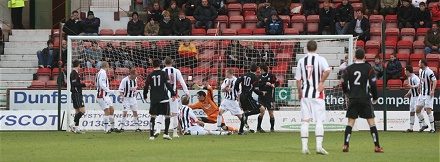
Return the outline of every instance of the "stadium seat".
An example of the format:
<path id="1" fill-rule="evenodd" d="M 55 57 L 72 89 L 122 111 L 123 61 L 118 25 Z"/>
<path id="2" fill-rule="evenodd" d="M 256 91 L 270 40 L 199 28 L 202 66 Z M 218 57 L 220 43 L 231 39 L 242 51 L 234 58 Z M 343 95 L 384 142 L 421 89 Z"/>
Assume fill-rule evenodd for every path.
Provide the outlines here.
<path id="1" fill-rule="evenodd" d="M 207 34 L 209 36 L 218 36 L 219 34 L 219 29 L 208 29 Z"/>
<path id="2" fill-rule="evenodd" d="M 265 28 L 254 28 L 253 31 L 253 35 L 266 35 L 266 33 Z"/>
<path id="3" fill-rule="evenodd" d="M 438 78 L 439 78 L 439 76 L 438 67 L 429 67 L 433 72 L 435 77 Z"/>
<path id="4" fill-rule="evenodd" d="M 439 65 L 440 63 L 440 54 L 429 54 L 425 56 L 427 57 L 426 58 L 428 62 L 428 66 L 431 67 L 440 67 Z"/>
<path id="5" fill-rule="evenodd" d="M 58 68 L 53 68 L 52 71 L 52 75 L 51 79 L 53 80 L 57 80 L 58 76 L 59 70 Z M 80 75 L 82 73 L 82 69 L 80 73 L 79 71 Z M 64 71 L 64 69 L 61 70 Z"/>
<path id="6" fill-rule="evenodd" d="M 84 68 L 83 72 L 85 76 L 86 75 L 96 75 L 98 73 L 98 69 L 94 68 Z"/>
<path id="7" fill-rule="evenodd" d="M 280 49 L 289 50 L 284 52 L 282 53 L 292 53 L 295 46 L 297 44 L 294 42 L 281 42 L 280 45 Z M 290 52 L 291 50 L 292 52 Z"/>
<path id="8" fill-rule="evenodd" d="M 399 79 L 390 79 L 389 81 L 388 79 L 387 85 L 387 89 L 394 90 L 399 90 L 402 86 L 402 81 Z"/>
<path id="9" fill-rule="evenodd" d="M 413 44 L 413 53 L 425 54 L 424 53 L 424 49 L 426 46 L 424 44 L 423 40 L 416 40 L 418 41 L 414 41 Z"/>
<path id="10" fill-rule="evenodd" d="M 376 80 L 377 90 L 382 90 L 383 88 L 383 80 Z"/>
<path id="11" fill-rule="evenodd" d="M 30 87 L 29 88 L 37 89 L 41 89 L 45 88 L 46 84 L 46 82 L 38 80 L 33 80 L 31 83 Z"/>
<path id="12" fill-rule="evenodd" d="M 224 29 L 222 29 L 222 35 L 225 36 L 232 36 L 237 35 L 237 34 L 236 30 L 228 28 Z"/>
<path id="13" fill-rule="evenodd" d="M 230 28 L 236 30 L 236 31 L 242 28 L 243 26 L 243 16 L 237 15 L 239 16 L 231 16 L 229 19 Z"/>
<path id="14" fill-rule="evenodd" d="M 386 40 L 385 43 L 385 53 L 387 54 L 391 53 L 394 53 L 396 48 L 396 41 L 392 40 Z"/>
<path id="15" fill-rule="evenodd" d="M 423 41 L 425 36 L 426 36 L 428 30 L 430 30 L 430 28 L 418 28 L 417 31 L 417 40 L 419 41 Z"/>
<path id="16" fill-rule="evenodd" d="M 226 29 L 229 22 L 229 20 L 228 16 L 224 15 L 219 15 L 217 18 L 217 20 L 216 18 L 214 22 L 215 24 L 216 27 L 218 23 L 219 25 L 220 30 Z"/>
<path id="17" fill-rule="evenodd" d="M 407 86 L 409 83 L 408 79 L 405 79 L 403 82 L 401 89 L 404 90 L 408 90 L 411 89 Z M 414 73 L 416 72 L 414 71 L 413 71 Z"/>
<path id="18" fill-rule="evenodd" d="M 46 82 L 46 87 L 50 89 L 57 89 L 58 87 L 57 80 L 50 80 Z"/>
<path id="19" fill-rule="evenodd" d="M 247 15 L 249 16 L 245 16 L 245 28 L 252 29 L 256 28 L 256 24 L 258 23 L 258 20 L 256 15 Z"/>
<path id="20" fill-rule="evenodd" d="M 285 28 L 284 31 L 284 35 L 299 35 L 299 33 L 297 29 L 293 28 Z"/>
<path id="21" fill-rule="evenodd" d="M 372 53 L 366 53 L 365 56 L 366 61 L 373 62 L 374 62 L 375 56 L 378 54 Z"/>
<path id="22" fill-rule="evenodd" d="M 381 38 L 382 28 L 370 28 L 370 40 L 374 40 L 381 41 Z"/>
<path id="23" fill-rule="evenodd" d="M 206 30 L 202 28 L 198 29 L 193 28 L 191 32 L 191 35 L 194 36 L 205 36 L 206 34 Z"/>
<path id="24" fill-rule="evenodd" d="M 237 0 L 226 0 L 226 3 L 229 3 L 227 4 L 232 3 L 237 3 Z"/>
<path id="25" fill-rule="evenodd" d="M 297 7 L 300 7 L 300 12 L 298 13 L 292 14 L 294 13 L 289 13 L 292 15 L 303 15 L 303 8 L 302 3 L 291 3 L 290 10 L 291 12 L 292 10 L 293 9 Z"/>
<path id="26" fill-rule="evenodd" d="M 363 9 L 363 4 L 361 3 L 351 3 L 351 4 L 354 9 L 354 11 L 361 10 Z"/>
<path id="27" fill-rule="evenodd" d="M 392 15 L 386 15 L 385 18 L 386 28 L 396 28 L 398 27 L 398 23 L 397 16 L 396 14 Z"/>
<path id="28" fill-rule="evenodd" d="M 114 31 L 111 29 L 101 29 L 99 35 L 102 36 L 113 36 L 114 35 Z"/>
<path id="29" fill-rule="evenodd" d="M 364 49 L 365 47 L 365 42 L 362 40 L 357 40 L 356 43 L 356 48 L 360 48 Z"/>
<path id="30" fill-rule="evenodd" d="M 320 15 L 309 15 L 307 18 L 307 32 L 308 34 L 312 33 L 316 33 L 318 32 L 319 16 Z"/>
<path id="31" fill-rule="evenodd" d="M 282 62 L 287 62 L 292 60 L 292 55 L 289 53 L 278 53 L 280 54 L 276 54 L 276 57 L 275 55 L 277 63 Z"/>
<path id="32" fill-rule="evenodd" d="M 398 41 L 397 44 L 397 53 L 411 54 L 413 42 L 408 40 L 400 40 L 402 41 Z"/>
<path id="33" fill-rule="evenodd" d="M 143 76 L 138 76 L 137 78 L 138 84 L 138 88 L 137 89 L 139 90 L 143 90 L 143 88 L 145 85 L 145 81 Z"/>
<path id="34" fill-rule="evenodd" d="M 115 72 L 113 68 L 108 68 L 107 73 L 107 77 L 110 79 L 114 78 Z"/>
<path id="35" fill-rule="evenodd" d="M 396 56 L 399 60 L 402 66 L 403 67 L 405 67 L 406 66 L 409 59 L 409 54 L 401 53 L 397 53 Z"/>
<path id="36" fill-rule="evenodd" d="M 186 18 L 187 18 L 191 21 L 192 27 L 192 29 L 196 28 L 194 26 L 196 22 L 195 18 L 192 16 L 186 16 Z"/>
<path id="37" fill-rule="evenodd" d="M 251 15 L 256 15 L 257 13 L 257 5 L 254 3 L 245 3 L 243 6 L 243 14 L 245 17 Z"/>
<path id="38" fill-rule="evenodd" d="M 392 40 L 396 42 L 399 40 L 400 32 L 401 31 L 397 28 L 386 28 L 385 32 L 386 36 L 386 40 Z"/>
<path id="39" fill-rule="evenodd" d="M 150 67 L 152 68 L 146 68 L 145 71 L 147 75 L 155 70 L 153 69 L 155 68 Z M 179 69 L 180 69 L 180 68 L 179 67 Z M 192 71 L 192 70 L 191 69 L 191 71 Z"/>
<path id="40" fill-rule="evenodd" d="M 121 80 L 112 80 L 111 82 L 110 80 L 109 86 L 110 84 L 110 89 L 114 90 L 119 88 L 119 86 L 121 82 Z"/>
<path id="41" fill-rule="evenodd" d="M 49 80 L 50 80 L 51 76 L 51 69 L 49 68 L 39 68 L 37 71 L 37 80 L 39 80 L 45 82 Z"/>
<path id="42" fill-rule="evenodd" d="M 401 40 L 408 40 L 412 42 L 414 41 L 415 33 L 415 29 L 413 28 L 402 28 L 401 31 Z"/>
<path id="43" fill-rule="evenodd" d="M 440 90 L 440 81 L 437 81 L 437 83 L 436 90 Z"/>
<path id="44" fill-rule="evenodd" d="M 290 23 L 290 19 L 291 19 L 289 15 L 279 15 L 279 16 L 283 21 L 284 25 L 284 29 L 288 28 L 288 27 Z"/>
<path id="45" fill-rule="evenodd" d="M 134 67 L 130 70 L 134 70 L 138 72 L 138 75 L 143 76 L 145 76 L 146 72 L 145 74 L 145 69 L 141 67 Z"/>
<path id="46" fill-rule="evenodd" d="M 419 66 L 415 66 L 414 68 L 413 66 L 413 71 L 415 75 L 419 76 L 419 72 L 420 68 Z"/>
<path id="47" fill-rule="evenodd" d="M 252 35 L 252 29 L 244 28 L 242 28 L 237 31 L 238 35 Z"/>
<path id="48" fill-rule="evenodd" d="M 126 29 L 117 29 L 115 32 L 115 36 L 127 36 L 128 34 Z"/>
<path id="49" fill-rule="evenodd" d="M 210 79 L 208 82 L 208 84 L 214 88 L 215 90 L 218 86 L 218 81 L 215 79 Z"/>
<path id="50" fill-rule="evenodd" d="M 425 55 L 423 54 L 414 54 L 416 53 L 410 55 L 410 65 L 414 67 L 418 67 L 419 65 L 419 61 L 424 58 L 425 58 Z"/>
<path id="51" fill-rule="evenodd" d="M 383 15 L 372 15 L 369 17 L 370 27 L 371 28 L 382 28 L 381 24 L 384 19 Z"/>
<path id="52" fill-rule="evenodd" d="M 292 15 L 291 22 L 291 27 L 297 29 L 299 33 L 303 33 L 304 31 L 304 24 L 306 23 L 306 19 L 304 15 L 294 15 L 293 17 Z"/>
<path id="53" fill-rule="evenodd" d="M 59 41 L 55 41 L 53 45 L 54 45 L 54 48 L 59 48 L 60 44 L 60 42 Z"/>
<path id="54" fill-rule="evenodd" d="M 160 41 L 156 42 L 156 44 L 158 48 L 163 48 L 169 44 L 171 43 L 168 41 L 163 40 L 165 41 Z"/>
<path id="55" fill-rule="evenodd" d="M 365 49 L 366 53 L 372 53 L 376 54 L 378 53 L 380 48 L 380 44 L 379 41 L 375 40 L 369 40 L 366 42 Z"/>
<path id="56" fill-rule="evenodd" d="M 242 5 L 239 3 L 233 3 L 228 5 L 227 6 L 227 12 L 229 17 L 234 16 L 240 16 L 242 11 Z"/>
<path id="57" fill-rule="evenodd" d="M 118 75 L 128 75 L 129 73 L 129 69 L 128 68 L 124 68 L 120 67 L 122 68 L 116 68 L 115 70 L 115 74 Z"/>
<path id="58" fill-rule="evenodd" d="M 188 67 L 179 67 L 178 69 L 181 71 L 182 75 L 192 75 L 193 73 L 192 69 Z"/>

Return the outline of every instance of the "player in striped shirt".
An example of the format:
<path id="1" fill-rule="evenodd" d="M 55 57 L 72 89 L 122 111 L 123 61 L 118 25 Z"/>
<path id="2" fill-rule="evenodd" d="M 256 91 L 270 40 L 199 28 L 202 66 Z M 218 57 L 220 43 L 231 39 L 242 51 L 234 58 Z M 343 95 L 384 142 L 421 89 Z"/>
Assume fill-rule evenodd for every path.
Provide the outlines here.
<path id="1" fill-rule="evenodd" d="M 183 89 L 185 94 L 189 97 L 189 91 L 184 80 L 180 71 L 181 70 L 175 69 L 177 68 L 172 67 L 173 61 L 170 57 L 166 57 L 164 61 L 166 66 L 163 70 L 163 71 L 167 73 L 170 80 L 170 83 L 173 88 L 173 90 L 177 95 L 177 82 L 179 82 Z M 172 124 L 173 124 L 173 135 L 174 139 L 179 137 L 177 129 L 178 127 L 178 120 L 177 116 L 179 111 L 179 101 L 177 100 L 171 100 L 169 101 L 170 105 L 170 109 L 171 115 L 170 119 Z M 156 138 L 160 133 L 161 127 L 161 121 L 162 121 L 164 117 L 163 115 L 159 115 L 156 120 L 156 130 L 155 134 Z M 168 92 L 168 97 L 171 98 L 171 94 L 172 93 Z"/>
<path id="2" fill-rule="evenodd" d="M 121 97 L 123 109 L 123 112 L 121 124 L 121 128 L 118 132 L 124 132 L 124 129 L 126 125 L 126 119 L 128 108 L 129 110 L 130 108 L 133 113 L 134 118 L 134 122 L 133 122 L 135 126 L 136 127 L 135 132 L 141 132 L 141 130 L 139 127 L 139 120 L 137 111 L 138 109 L 137 100 L 136 100 L 138 84 L 137 77 L 138 74 L 136 70 L 130 70 L 129 75 L 122 80 L 119 87 L 119 92 Z"/>
<path id="3" fill-rule="evenodd" d="M 407 87 L 409 87 L 410 88 L 408 92 L 404 97 L 406 98 L 410 98 L 410 102 L 409 106 L 410 110 L 410 128 L 403 132 L 408 133 L 413 132 L 413 128 L 415 120 L 415 112 L 417 103 L 418 95 L 419 95 L 418 88 L 420 83 L 420 79 L 413 73 L 413 67 L 409 65 L 407 65 L 405 69 L 406 76 L 408 77 L 408 83 Z M 419 121 L 420 127 L 422 127 L 423 126 L 422 121 Z"/>
<path id="4" fill-rule="evenodd" d="M 180 123 L 180 129 L 183 130 L 184 134 L 187 135 L 231 135 L 232 131 L 223 132 L 216 130 L 207 130 L 203 128 L 204 124 L 204 122 L 203 121 L 198 119 L 191 108 L 187 106 L 189 102 L 189 96 L 185 96 L 181 98 L 182 104 L 179 115 L 178 115 Z"/>
<path id="5" fill-rule="evenodd" d="M 239 105 L 238 101 L 237 100 L 238 94 L 236 90 L 235 92 L 234 86 L 237 79 L 234 75 L 232 69 L 228 69 L 227 71 L 226 69 L 226 77 L 221 86 L 221 91 L 223 94 L 224 98 L 221 103 L 219 108 L 219 112 L 217 118 L 217 130 L 221 130 L 221 128 L 224 124 L 223 116 L 222 116 L 226 111 L 230 111 L 232 115 L 233 115 L 237 116 L 240 120 L 241 122 L 243 112 Z"/>
<path id="6" fill-rule="evenodd" d="M 107 62 L 102 62 L 100 70 L 96 76 L 97 100 L 97 101 L 101 108 L 104 112 L 104 131 L 106 134 L 110 134 L 112 130 L 113 131 L 117 131 L 119 130 L 115 127 L 114 120 L 114 113 L 113 102 L 109 96 L 114 94 L 114 91 L 109 89 L 109 83 L 106 72 L 108 71 L 109 65 Z"/>
<path id="7" fill-rule="evenodd" d="M 308 138 L 310 118 L 315 120 L 316 124 L 315 132 L 316 136 L 316 152 L 319 154 L 329 154 L 326 150 L 322 148 L 322 144 L 324 133 L 323 122 L 325 118 L 324 83 L 331 71 L 327 62 L 326 59 L 320 56 L 316 53 L 317 47 L 317 43 L 312 40 L 307 43 L 307 55 L 299 60 L 297 66 L 295 78 L 297 82 L 298 94 L 301 104 L 302 122 L 301 126 L 302 148 L 302 154 L 310 154 L 310 151 L 308 149 Z"/>
<path id="8" fill-rule="evenodd" d="M 419 62 L 419 66 L 420 68 L 419 72 L 420 82 L 420 94 L 418 98 L 417 106 L 416 111 L 417 116 L 419 119 L 419 121 L 423 122 L 423 125 L 419 131 L 419 132 L 423 132 L 424 130 L 428 128 L 428 126 L 424 121 L 424 117 L 420 111 L 424 108 L 428 115 L 428 117 L 431 127 L 430 133 L 435 133 L 434 119 L 432 111 L 434 94 L 436 88 L 437 80 L 433 72 L 428 66 L 428 64 L 426 59 L 421 59 Z"/>

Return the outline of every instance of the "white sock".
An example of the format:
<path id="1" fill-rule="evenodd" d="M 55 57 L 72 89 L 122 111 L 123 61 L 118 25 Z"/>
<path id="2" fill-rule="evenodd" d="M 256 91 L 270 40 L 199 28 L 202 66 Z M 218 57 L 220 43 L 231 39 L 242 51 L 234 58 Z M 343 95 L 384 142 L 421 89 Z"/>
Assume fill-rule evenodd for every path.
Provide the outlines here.
<path id="1" fill-rule="evenodd" d="M 323 140 L 324 132 L 323 124 L 321 123 L 317 123 L 316 126 L 315 130 L 316 140 L 316 144 L 317 148 L 322 148 L 322 144 Z"/>
<path id="2" fill-rule="evenodd" d="M 109 116 L 104 116 L 104 132 L 108 132 L 109 128 L 108 129 L 109 125 Z"/>
<path id="3" fill-rule="evenodd" d="M 164 121 L 164 116 L 163 115 L 159 115 L 157 116 L 155 121 L 156 121 L 155 125 L 156 129 L 156 132 L 160 132 L 161 130 L 161 126 L 163 119 Z"/>
<path id="4" fill-rule="evenodd" d="M 138 117 L 134 117 L 134 124 L 136 129 L 139 129 L 139 124 L 138 121 L 139 123 Z"/>
<path id="5" fill-rule="evenodd" d="M 212 130 L 208 132 L 210 133 L 208 134 L 215 135 L 222 135 L 222 132 L 213 130 Z"/>
<path id="6" fill-rule="evenodd" d="M 301 127 L 301 131 L 302 145 L 302 149 L 304 150 L 308 149 L 308 138 L 309 134 L 308 130 L 309 124 L 308 122 L 302 122 Z"/>
<path id="7" fill-rule="evenodd" d="M 217 130 L 221 130 L 222 128 L 221 129 L 221 124 L 223 119 L 222 115 L 219 114 L 217 118 Z"/>
<path id="8" fill-rule="evenodd" d="M 123 117 L 121 121 L 121 129 L 125 129 L 126 119 L 126 117 Z"/>
<path id="9" fill-rule="evenodd" d="M 421 123 L 421 126 L 426 126 L 426 123 L 424 121 L 424 117 L 422 113 L 418 113 L 417 116 L 419 120 L 419 123 Z"/>
<path id="10" fill-rule="evenodd" d="M 410 116 L 410 129 L 413 130 L 413 128 L 415 120 L 415 116 Z"/>
<path id="11" fill-rule="evenodd" d="M 109 121 L 111 126 L 111 128 L 117 128 L 115 126 L 114 115 L 110 115 L 109 117 Z"/>
<path id="12" fill-rule="evenodd" d="M 171 118 L 171 122 L 173 126 L 173 134 L 176 135 L 178 134 L 178 128 L 177 130 L 178 126 L 178 120 L 177 116 L 172 116 Z"/>
<path id="13" fill-rule="evenodd" d="M 428 117 L 431 127 L 432 130 L 435 130 L 434 121 L 433 113 L 432 113 L 428 115 Z"/>

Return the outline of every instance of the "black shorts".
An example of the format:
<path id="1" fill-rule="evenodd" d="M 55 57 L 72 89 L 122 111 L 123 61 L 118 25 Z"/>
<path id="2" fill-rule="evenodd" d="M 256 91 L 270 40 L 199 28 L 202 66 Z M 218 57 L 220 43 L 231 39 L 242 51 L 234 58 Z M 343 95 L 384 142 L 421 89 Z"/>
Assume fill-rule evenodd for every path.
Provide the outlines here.
<path id="1" fill-rule="evenodd" d="M 150 115 L 163 115 L 168 116 L 170 115 L 170 111 L 169 102 L 165 102 L 167 103 L 158 103 L 150 105 L 150 109 L 149 111 Z"/>
<path id="2" fill-rule="evenodd" d="M 273 102 L 265 100 L 266 99 L 260 99 L 259 97 L 258 102 L 259 103 L 263 106 L 268 110 L 274 110 L 275 108 L 273 104 Z"/>
<path id="3" fill-rule="evenodd" d="M 73 104 L 74 109 L 78 109 L 82 107 L 86 107 L 84 106 L 83 97 L 82 93 L 73 93 L 72 92 L 71 97 Z"/>
<path id="4" fill-rule="evenodd" d="M 373 108 L 371 104 L 371 100 L 369 99 L 350 99 L 349 101 L 347 113 L 345 117 L 355 119 L 359 117 L 362 118 L 368 119 L 369 118 L 373 118 L 375 117 Z"/>
<path id="5" fill-rule="evenodd" d="M 205 117 L 200 117 L 203 122 L 206 123 L 218 123 L 215 121 L 210 120 Z M 225 123 L 222 122 L 221 125 L 221 127 L 226 126 Z"/>
<path id="6" fill-rule="evenodd" d="M 250 96 L 242 94 L 240 96 L 240 103 L 243 110 L 244 111 L 249 111 L 253 110 L 258 109 L 261 107 L 260 103 L 259 103 Z"/>

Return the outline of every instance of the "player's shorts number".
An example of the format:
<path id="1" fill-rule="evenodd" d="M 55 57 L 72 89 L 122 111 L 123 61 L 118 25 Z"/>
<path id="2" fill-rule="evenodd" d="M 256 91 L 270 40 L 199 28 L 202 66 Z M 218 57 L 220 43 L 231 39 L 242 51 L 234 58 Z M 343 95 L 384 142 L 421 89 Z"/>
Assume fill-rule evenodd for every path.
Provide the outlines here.
<path id="1" fill-rule="evenodd" d="M 354 85 L 360 85 L 359 79 L 361 78 L 361 72 L 359 71 L 355 71 L 354 74 L 356 77 L 355 82 L 354 80 Z"/>

